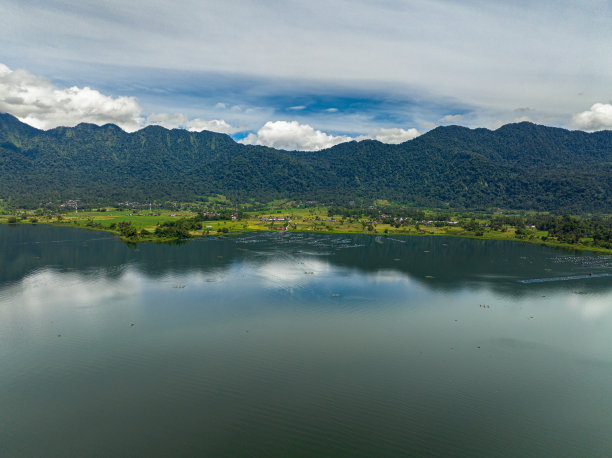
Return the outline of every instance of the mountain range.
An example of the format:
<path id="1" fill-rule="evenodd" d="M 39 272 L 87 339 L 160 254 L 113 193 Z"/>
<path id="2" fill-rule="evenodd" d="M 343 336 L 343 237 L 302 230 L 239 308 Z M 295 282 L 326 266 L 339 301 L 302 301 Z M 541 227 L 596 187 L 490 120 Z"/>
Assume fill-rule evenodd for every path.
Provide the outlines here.
<path id="1" fill-rule="evenodd" d="M 420 206 L 459 209 L 513 208 L 570 213 L 607 212 L 612 211 L 612 131 L 589 133 L 544 126 L 526 122 L 505 125 L 496 130 L 472 129 L 456 126 L 438 127 L 412 140 L 396 145 L 370 140 L 343 143 L 328 149 L 312 152 L 278 150 L 268 147 L 239 144 L 227 135 L 205 131 L 197 132 L 151 126 L 130 134 L 111 124 L 100 126 L 82 123 L 74 127 L 60 127 L 44 131 L 33 128 L 9 114 L 0 114 L 0 198 L 14 206 L 36 206 L 42 203 L 76 199 L 89 204 L 110 204 L 122 201 L 195 201 L 206 196 L 222 194 L 233 200 L 245 202 L 250 199 L 265 201 L 282 198 L 340 204 L 354 200 L 365 202 L 381 199 Z"/>

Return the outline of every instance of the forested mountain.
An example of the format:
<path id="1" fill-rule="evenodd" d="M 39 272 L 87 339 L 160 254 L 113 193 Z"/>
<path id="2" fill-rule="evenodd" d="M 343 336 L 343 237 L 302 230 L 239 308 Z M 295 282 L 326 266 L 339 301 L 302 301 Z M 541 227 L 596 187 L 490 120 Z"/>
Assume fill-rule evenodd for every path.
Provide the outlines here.
<path id="1" fill-rule="evenodd" d="M 348 142 L 317 152 L 283 151 L 265 147 L 240 145 L 226 135 L 204 131 L 199 133 L 153 126 L 129 134 L 114 125 L 81 124 L 73 128 L 61 127 L 45 131 L 32 128 L 8 114 L 0 114 L 0 198 L 14 205 L 35 205 L 76 198 L 86 203 L 98 204 L 129 200 L 143 201 L 196 200 L 202 196 L 221 194 L 244 201 L 249 198 L 268 200 L 281 197 L 339 203 L 357 199 L 384 199 L 420 205 L 457 208 L 519 208 L 571 212 L 612 211 L 612 131 L 589 133 L 553 128 L 524 122 L 506 125 L 494 131 L 453 126 L 437 128 L 415 139 L 399 145 L 389 145 L 374 141 Z"/>

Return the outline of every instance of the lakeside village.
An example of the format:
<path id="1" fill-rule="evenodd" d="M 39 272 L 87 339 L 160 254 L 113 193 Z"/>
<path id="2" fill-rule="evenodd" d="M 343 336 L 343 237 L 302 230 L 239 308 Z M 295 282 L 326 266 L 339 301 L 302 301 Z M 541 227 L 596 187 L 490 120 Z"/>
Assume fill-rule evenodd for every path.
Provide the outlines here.
<path id="1" fill-rule="evenodd" d="M 357 223 L 363 225 L 369 232 L 376 231 L 375 226 L 388 224 L 399 227 L 403 224 L 414 223 L 420 226 L 456 226 L 460 222 L 448 220 L 417 220 L 381 213 L 379 218 L 368 218 L 349 220 L 349 223 Z M 286 231 L 297 228 L 291 224 L 298 218 L 290 215 L 283 216 L 252 216 L 251 218 L 267 225 L 267 229 L 278 231 Z M 199 210 L 197 214 L 199 218 L 210 221 L 223 220 L 237 221 L 245 218 L 249 220 L 249 216 L 239 212 L 229 214 L 218 211 L 205 211 Z M 136 210 L 124 215 L 128 217 L 159 217 L 164 216 L 170 218 L 193 218 L 194 214 L 190 211 L 177 213 L 162 213 L 158 211 L 153 211 L 150 206 L 147 213 Z M 311 221 L 322 224 L 345 224 L 345 220 L 333 218 L 326 218 L 314 214 Z M 135 209 L 140 205 L 136 202 L 117 203 L 118 209 L 122 207 Z M 60 207 L 75 208 L 75 215 L 78 211 L 70 201 Z M 59 213 L 63 218 L 68 217 L 68 213 Z M 308 221 L 308 218 L 301 218 L 302 222 Z M 97 211 L 104 212 L 108 210 L 104 208 Z M 312 228 L 306 228 L 307 230 L 316 229 L 316 225 Z M 214 234 L 216 231 L 208 231 Z"/>
<path id="2" fill-rule="evenodd" d="M 359 219 L 355 222 L 362 224 L 368 225 L 381 225 L 387 223 L 392 225 L 395 224 L 402 225 L 406 220 L 402 217 L 398 217 L 396 218 L 391 215 L 385 214 L 381 214 L 379 220 L 371 219 Z M 276 223 L 274 229 L 277 230 L 288 230 L 292 221 L 291 216 L 280 217 L 272 216 L 259 216 L 258 220 L 265 223 Z M 416 224 L 428 226 L 442 225 L 445 226 L 455 226 L 460 223 L 457 221 L 448 221 L 426 220 L 416 221 Z M 335 223 L 344 224 L 344 221 L 332 218 L 328 219 L 327 218 L 315 217 L 313 220 L 321 223 Z M 235 215 L 231 217 L 235 220 Z"/>
<path id="3" fill-rule="evenodd" d="M 378 218 L 349 219 L 351 223 L 356 222 L 365 226 L 388 224 L 397 226 L 414 223 L 426 226 L 457 226 L 460 221 L 423 219 L 419 220 L 411 218 L 378 212 Z M 249 215 L 239 211 L 231 212 L 212 211 L 187 207 L 183 207 L 180 203 L 173 201 L 165 205 L 184 209 L 184 212 L 167 213 L 163 216 L 173 218 L 190 218 L 195 213 L 202 218 L 212 220 L 225 219 L 235 221 Z M 116 211 L 132 211 L 124 215 L 130 217 L 162 217 L 161 209 L 163 204 L 155 203 L 145 203 L 126 201 L 116 203 Z M 261 222 L 270 224 L 270 229 L 279 230 L 287 230 L 291 229 L 292 215 L 278 216 L 271 215 L 265 216 L 250 215 Z M 313 221 L 321 223 L 344 224 L 345 219 L 327 218 L 312 213 Z M 69 200 L 59 205 L 59 209 L 72 210 L 78 214 L 78 200 Z M 376 207 L 370 205 L 365 209 L 371 213 L 376 211 Z M 316 201 L 308 201 L 306 203 L 316 207 Z M 97 212 L 106 212 L 109 208 L 103 207 Z M 65 213 L 59 213 L 64 217 L 69 216 Z M 142 209 L 149 211 L 144 213 Z"/>
<path id="4" fill-rule="evenodd" d="M 233 234 L 248 231 L 277 231 L 387 235 L 448 236 L 523 241 L 548 245 L 612 253 L 612 219 L 607 215 L 561 216 L 535 212 L 495 210 L 491 211 L 451 211 L 416 208 L 391 204 L 385 201 L 360 207 L 351 202 L 348 207 L 329 205 L 313 202 L 277 201 L 264 204 L 260 203 L 234 204 L 220 195 L 198 203 L 164 202 L 117 202 L 113 207 L 92 207 L 73 199 L 57 204 L 45 204 L 34 210 L 8 209 L 0 204 L 0 222 L 9 224 L 38 223 L 77 227 L 110 232 L 129 242 L 160 242 L 204 236 Z"/>

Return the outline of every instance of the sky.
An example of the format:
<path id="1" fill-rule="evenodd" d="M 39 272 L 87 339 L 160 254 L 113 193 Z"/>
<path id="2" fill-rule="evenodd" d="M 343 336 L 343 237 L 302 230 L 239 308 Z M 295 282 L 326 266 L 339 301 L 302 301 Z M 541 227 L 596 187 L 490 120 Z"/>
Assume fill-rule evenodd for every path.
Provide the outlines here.
<path id="1" fill-rule="evenodd" d="M 149 125 L 227 133 L 241 143 L 266 145 L 284 149 L 317 150 L 345 141 L 370 138 L 389 143 L 405 142 L 438 126 L 452 124 L 493 129 L 507 123 L 524 121 L 586 131 L 612 129 L 612 0 L 403 0 L 258 0 L 207 1 L 203 0 L 3 0 L 0 10 L 0 112 L 10 113 L 41 130 L 87 122 L 98 124 L 114 123 L 131 132 Z"/>

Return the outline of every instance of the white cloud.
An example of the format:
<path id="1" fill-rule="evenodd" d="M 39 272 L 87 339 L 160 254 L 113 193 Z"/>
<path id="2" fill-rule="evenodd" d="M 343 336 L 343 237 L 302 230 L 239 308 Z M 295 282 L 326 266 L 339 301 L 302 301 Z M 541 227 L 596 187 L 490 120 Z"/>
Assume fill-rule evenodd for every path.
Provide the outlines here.
<path id="1" fill-rule="evenodd" d="M 574 115 L 572 119 L 574 125 L 581 129 L 592 131 L 606 129 L 612 129 L 612 104 L 596 103 L 588 110 Z"/>
<path id="2" fill-rule="evenodd" d="M 60 126 L 74 126 L 83 122 L 101 125 L 109 123 L 115 124 L 127 131 L 134 131 L 148 125 L 158 125 L 168 128 L 182 128 L 192 131 L 206 130 L 223 133 L 233 133 L 239 130 L 223 120 L 204 120 L 199 118 L 189 119 L 185 114 L 172 114 L 164 113 L 152 114 L 145 118 L 142 109 L 134 97 L 121 96 L 117 97 L 108 96 L 88 87 L 80 88 L 76 86 L 68 88 L 60 88 L 45 78 L 36 76 L 25 70 L 12 70 L 0 62 L 0 112 L 10 113 L 26 123 L 40 129 L 48 129 Z"/>
<path id="3" fill-rule="evenodd" d="M 334 136 L 315 129 L 306 124 L 300 124 L 296 121 L 269 121 L 255 134 L 251 133 L 247 137 L 240 141 L 240 143 L 268 146 L 279 149 L 292 150 L 315 151 L 327 148 L 343 142 L 353 140 L 353 138 L 346 136 Z"/>
<path id="4" fill-rule="evenodd" d="M 451 115 L 450 114 L 441 118 L 438 122 L 443 123 L 451 123 L 460 121 L 463 117 L 463 116 L 459 114 Z"/>
<path id="5" fill-rule="evenodd" d="M 522 117 L 514 118 L 512 122 L 514 123 L 527 122 L 533 122 L 533 120 L 528 116 L 520 116 Z"/>
<path id="6" fill-rule="evenodd" d="M 205 130 L 214 132 L 230 134 L 239 131 L 239 129 L 232 126 L 223 120 L 203 120 L 199 118 L 196 118 L 189 121 L 186 126 L 189 131 L 195 131 L 199 132 Z"/>
<path id="7" fill-rule="evenodd" d="M 416 137 L 420 134 L 416 129 L 384 128 L 377 129 L 364 136 L 353 137 L 344 135 L 338 136 L 331 135 L 316 129 L 307 124 L 300 124 L 296 121 L 269 121 L 256 133 L 252 133 L 238 143 L 267 146 L 279 149 L 290 150 L 315 151 L 331 147 L 340 143 L 351 141 L 359 141 L 369 139 L 374 139 L 386 143 L 398 144 Z"/>
<path id="8" fill-rule="evenodd" d="M 181 128 L 186 130 L 199 132 L 205 130 L 214 132 L 230 134 L 238 131 L 239 129 L 232 126 L 223 120 L 203 120 L 199 118 L 192 119 L 190 120 L 185 114 L 177 114 L 160 113 L 156 114 L 152 114 L 146 118 L 146 125 L 159 125 L 168 129 Z"/>
<path id="9" fill-rule="evenodd" d="M 412 139 L 420 135 L 417 129 L 411 128 L 407 130 L 399 128 L 381 128 L 370 132 L 369 136 L 374 139 L 384 143 L 394 144 L 398 144 Z"/>
<path id="10" fill-rule="evenodd" d="M 288 108 L 289 110 L 293 110 L 300 111 L 298 110 L 303 110 L 307 107 L 304 105 L 299 105 L 297 106 L 293 106 Z"/>
<path id="11" fill-rule="evenodd" d="M 329 108 L 324 111 L 331 113 L 335 113 L 339 111 L 338 108 L 337 108 L 331 107 L 333 108 Z"/>
<path id="12" fill-rule="evenodd" d="M 9 112 L 24 122 L 41 129 L 47 129 L 61 125 L 66 126 L 73 126 L 82 122 L 99 124 L 114 123 L 126 130 L 133 131 L 142 125 L 141 108 L 133 97 L 114 97 L 108 96 L 88 87 L 81 87 L 59 88 L 45 78 L 36 76 L 25 70 L 10 70 L 7 66 L 0 64 L 0 112 Z"/>
<path id="13" fill-rule="evenodd" d="M 172 129 L 182 127 L 188 121 L 186 116 L 182 114 L 155 113 L 154 113 L 147 117 L 146 124 L 151 125 L 158 125 L 168 129 Z"/>

